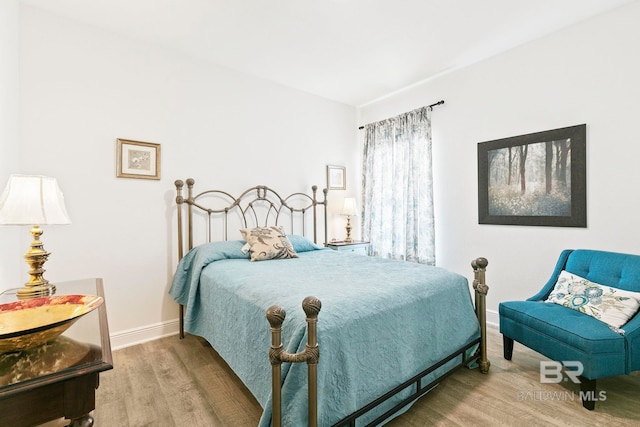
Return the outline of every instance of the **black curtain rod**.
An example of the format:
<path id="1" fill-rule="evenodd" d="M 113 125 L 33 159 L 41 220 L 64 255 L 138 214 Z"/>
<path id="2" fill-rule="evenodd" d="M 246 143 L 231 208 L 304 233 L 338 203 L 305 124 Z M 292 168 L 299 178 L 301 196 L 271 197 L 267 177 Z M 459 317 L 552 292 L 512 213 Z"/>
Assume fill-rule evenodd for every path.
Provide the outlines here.
<path id="1" fill-rule="evenodd" d="M 432 109 L 433 109 L 433 107 L 444 104 L 445 102 L 444 100 L 440 100 L 440 101 L 434 103 L 427 106 L 427 108 Z M 361 126 L 357 128 L 360 130 L 365 128 L 363 127 L 365 126 Z"/>

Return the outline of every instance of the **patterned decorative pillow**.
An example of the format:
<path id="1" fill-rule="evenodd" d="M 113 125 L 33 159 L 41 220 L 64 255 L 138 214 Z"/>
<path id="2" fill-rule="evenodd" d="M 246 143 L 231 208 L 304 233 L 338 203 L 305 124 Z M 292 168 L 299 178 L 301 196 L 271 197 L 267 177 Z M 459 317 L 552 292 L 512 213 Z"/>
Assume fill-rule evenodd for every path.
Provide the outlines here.
<path id="1" fill-rule="evenodd" d="M 553 290 L 545 301 L 562 305 L 589 315 L 615 328 L 619 328 L 626 323 L 637 313 L 640 306 L 640 293 L 623 290 L 598 284 L 563 270 L 560 274 Z"/>
<path id="2" fill-rule="evenodd" d="M 281 226 L 272 226 L 270 227 L 258 227 L 250 229 L 241 229 L 240 231 L 250 247 L 251 257 L 251 261 L 258 261 L 276 259 L 299 258 Z"/>

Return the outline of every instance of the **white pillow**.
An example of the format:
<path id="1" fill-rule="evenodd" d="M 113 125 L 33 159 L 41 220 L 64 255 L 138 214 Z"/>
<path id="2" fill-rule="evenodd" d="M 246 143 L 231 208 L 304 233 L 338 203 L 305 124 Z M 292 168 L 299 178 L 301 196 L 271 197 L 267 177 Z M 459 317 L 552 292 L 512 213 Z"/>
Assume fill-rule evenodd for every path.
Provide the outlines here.
<path id="1" fill-rule="evenodd" d="M 560 274 L 553 290 L 545 301 L 562 305 L 591 316 L 615 328 L 619 328 L 626 323 L 637 313 L 640 306 L 640 293 L 623 290 L 598 284 L 563 270 Z"/>

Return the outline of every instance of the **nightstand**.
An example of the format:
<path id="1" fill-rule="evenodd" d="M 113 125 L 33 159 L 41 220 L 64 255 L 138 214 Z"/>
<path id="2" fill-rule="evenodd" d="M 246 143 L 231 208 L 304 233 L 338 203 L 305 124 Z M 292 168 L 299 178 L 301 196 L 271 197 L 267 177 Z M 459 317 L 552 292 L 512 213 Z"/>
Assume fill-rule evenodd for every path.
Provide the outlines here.
<path id="1" fill-rule="evenodd" d="M 95 391 L 98 386 L 100 372 L 112 369 L 113 365 L 107 319 L 106 304 L 101 304 L 98 308 L 78 319 L 76 323 L 56 339 L 33 349 L 2 354 L 0 356 L 0 426 L 24 427 L 36 425 L 65 416 L 70 426 L 93 426 L 92 412 L 95 408 Z M 104 297 L 102 279 L 87 279 L 63 283 L 56 283 L 57 291 L 56 295 L 73 295 L 86 294 Z M 0 295 L 0 303 L 13 302 L 17 300 L 14 290 L 7 290 Z"/>
<path id="2" fill-rule="evenodd" d="M 327 244 L 327 247 L 334 250 L 345 252 L 349 252 L 354 254 L 363 255 L 368 255 L 369 243 L 368 241 L 355 241 L 350 242 L 340 241 L 333 241 Z"/>

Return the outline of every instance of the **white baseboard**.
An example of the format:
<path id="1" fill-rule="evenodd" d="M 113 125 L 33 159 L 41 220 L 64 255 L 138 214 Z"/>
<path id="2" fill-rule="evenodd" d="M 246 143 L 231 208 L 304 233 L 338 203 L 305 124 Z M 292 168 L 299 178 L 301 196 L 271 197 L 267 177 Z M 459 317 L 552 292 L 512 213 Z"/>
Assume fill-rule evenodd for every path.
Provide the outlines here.
<path id="1" fill-rule="evenodd" d="M 173 320 L 159 323 L 138 328 L 131 329 L 115 333 L 110 335 L 112 350 L 116 350 L 168 336 L 179 334 L 179 320 Z"/>
<path id="2" fill-rule="evenodd" d="M 499 314 L 497 311 L 493 310 L 486 310 L 486 318 L 487 326 L 490 327 L 495 328 L 499 328 Z"/>

